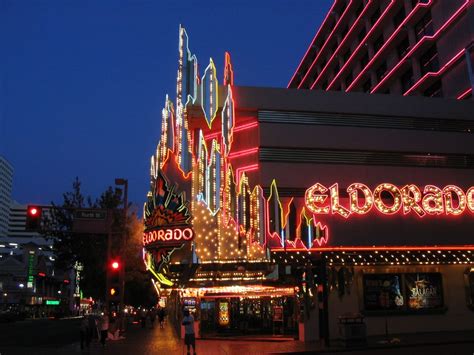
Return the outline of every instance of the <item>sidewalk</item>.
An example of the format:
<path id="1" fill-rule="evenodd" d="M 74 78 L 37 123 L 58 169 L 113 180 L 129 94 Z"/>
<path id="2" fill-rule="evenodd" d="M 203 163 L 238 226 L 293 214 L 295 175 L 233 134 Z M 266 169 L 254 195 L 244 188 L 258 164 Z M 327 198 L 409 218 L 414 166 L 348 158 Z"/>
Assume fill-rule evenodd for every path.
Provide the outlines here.
<path id="1" fill-rule="evenodd" d="M 220 354 L 226 355 L 265 354 L 323 354 L 339 352 L 350 352 L 354 355 L 359 354 L 414 354 L 472 354 L 474 349 L 474 331 L 465 331 L 461 332 L 425 333 L 392 336 L 391 339 L 397 338 L 398 342 L 387 343 L 383 337 L 369 337 L 367 346 L 363 348 L 344 348 L 341 343 L 333 342 L 330 348 L 324 348 L 318 343 L 305 343 L 293 340 L 283 341 L 265 341 L 254 339 L 220 339 L 210 340 L 196 339 L 197 354 L 207 355 Z M 98 354 L 130 354 L 134 355 L 149 354 L 163 354 L 167 355 L 180 354 L 186 354 L 186 348 L 182 340 L 178 338 L 172 326 L 168 323 L 163 330 L 156 323 L 153 329 L 148 327 L 144 329 L 138 324 L 130 324 L 124 339 L 115 341 L 108 340 L 104 349 L 97 341 L 92 343 L 89 350 L 81 351 L 80 347 L 78 342 L 65 346 L 54 347 L 49 346 L 32 348 L 19 346 L 2 349 L 2 355 L 17 354 Z"/>

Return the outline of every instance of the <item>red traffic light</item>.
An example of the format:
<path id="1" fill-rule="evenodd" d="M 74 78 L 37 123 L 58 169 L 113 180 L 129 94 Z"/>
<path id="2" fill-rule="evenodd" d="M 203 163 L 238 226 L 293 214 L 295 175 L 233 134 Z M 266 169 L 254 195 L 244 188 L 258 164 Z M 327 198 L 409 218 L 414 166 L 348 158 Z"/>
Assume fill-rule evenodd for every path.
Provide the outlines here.
<path id="1" fill-rule="evenodd" d="M 29 215 L 34 216 L 36 216 L 38 213 L 38 209 L 35 207 L 30 207 L 30 209 L 28 211 Z"/>
<path id="2" fill-rule="evenodd" d="M 111 264 L 112 269 L 117 270 L 119 269 L 120 265 L 118 261 L 113 261 Z"/>
<path id="3" fill-rule="evenodd" d="M 29 231 L 37 231 L 39 230 L 41 226 L 41 222 L 42 208 L 38 206 L 32 205 L 28 205 L 27 208 L 25 229 Z"/>

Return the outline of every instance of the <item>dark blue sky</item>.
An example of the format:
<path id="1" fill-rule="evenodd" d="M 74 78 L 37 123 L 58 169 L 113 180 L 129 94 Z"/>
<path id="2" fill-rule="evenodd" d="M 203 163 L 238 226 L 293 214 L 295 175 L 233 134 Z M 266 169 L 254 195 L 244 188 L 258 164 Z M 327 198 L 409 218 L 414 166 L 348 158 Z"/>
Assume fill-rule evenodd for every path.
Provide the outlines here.
<path id="1" fill-rule="evenodd" d="M 328 0 L 244 0 L 222 1 L 131 0 L 0 0 L 0 153 L 12 163 L 15 169 L 13 198 L 22 203 L 47 203 L 61 200 L 62 193 L 70 190 L 73 179 L 79 176 L 86 194 L 96 196 L 114 182 L 115 176 L 129 179 L 131 201 L 141 207 L 148 189 L 149 158 L 155 149 L 160 131 L 160 116 L 166 92 L 174 99 L 177 66 L 178 28 L 180 23 L 185 26 L 190 37 L 190 48 L 197 55 L 201 74 L 212 56 L 222 79 L 224 50 L 230 51 L 233 60 L 236 85 L 285 87 L 332 2 Z"/>

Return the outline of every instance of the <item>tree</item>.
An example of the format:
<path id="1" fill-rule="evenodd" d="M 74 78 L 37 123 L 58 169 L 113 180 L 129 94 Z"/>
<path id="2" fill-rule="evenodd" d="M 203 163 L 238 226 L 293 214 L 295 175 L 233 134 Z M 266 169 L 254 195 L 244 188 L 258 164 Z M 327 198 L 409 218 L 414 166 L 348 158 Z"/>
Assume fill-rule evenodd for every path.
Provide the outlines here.
<path id="1" fill-rule="evenodd" d="M 72 191 L 63 194 L 63 203 L 59 206 L 52 203 L 53 208 L 45 221 L 43 235 L 54 238 L 55 267 L 66 270 L 73 268 L 76 262 L 80 262 L 83 266 L 81 277 L 80 286 L 84 296 L 96 299 L 103 299 L 105 290 L 107 259 L 107 234 L 83 234 L 73 233 L 73 218 L 74 210 L 80 208 L 93 208 L 106 209 L 113 214 L 112 229 L 112 242 L 114 254 L 122 255 L 125 262 L 126 271 L 125 282 L 125 303 L 139 305 L 153 302 L 154 295 L 150 279 L 146 272 L 141 255 L 143 228 L 143 223 L 133 211 L 125 221 L 123 209 L 119 209 L 122 202 L 122 196 L 121 191 L 110 186 L 94 201 L 89 197 L 85 198 L 81 191 L 81 184 L 77 176 L 72 185 Z"/>

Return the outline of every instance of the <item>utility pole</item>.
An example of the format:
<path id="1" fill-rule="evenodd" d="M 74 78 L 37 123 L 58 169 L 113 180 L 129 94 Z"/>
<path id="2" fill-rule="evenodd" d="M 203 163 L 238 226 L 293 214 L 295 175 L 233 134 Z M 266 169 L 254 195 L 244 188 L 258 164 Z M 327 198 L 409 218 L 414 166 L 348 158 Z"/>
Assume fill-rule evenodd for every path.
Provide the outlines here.
<path id="1" fill-rule="evenodd" d="M 124 303 L 124 298 L 125 276 L 125 265 L 123 255 L 124 245 L 127 238 L 127 228 L 128 206 L 128 180 L 121 178 L 115 178 L 115 184 L 121 186 L 119 185 L 124 185 L 123 196 L 123 228 L 120 234 L 120 239 L 119 248 L 121 256 L 122 261 L 121 278 L 120 297 L 120 301 L 119 308 L 120 312 L 123 311 Z"/>

